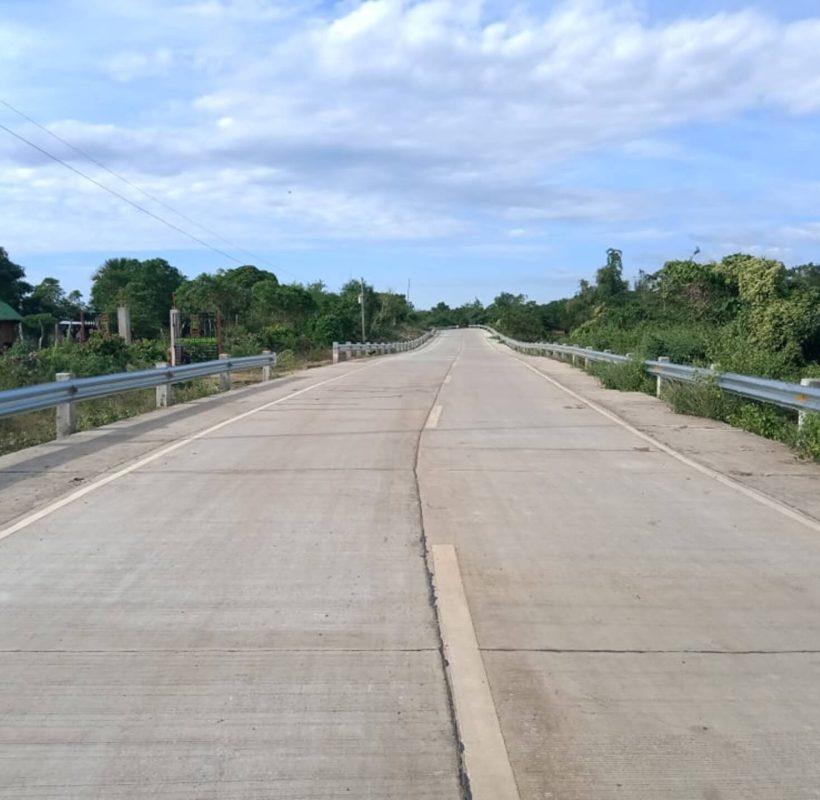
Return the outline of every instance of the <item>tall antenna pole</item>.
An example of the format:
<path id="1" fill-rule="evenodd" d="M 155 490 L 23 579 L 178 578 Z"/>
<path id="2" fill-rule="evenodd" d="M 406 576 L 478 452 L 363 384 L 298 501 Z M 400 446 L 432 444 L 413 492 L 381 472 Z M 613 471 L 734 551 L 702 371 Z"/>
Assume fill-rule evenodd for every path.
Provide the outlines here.
<path id="1" fill-rule="evenodd" d="M 360 280 L 361 291 L 360 295 L 361 313 L 361 323 L 362 327 L 361 340 L 363 344 L 366 340 L 366 332 L 365 305 L 365 288 L 363 276 Z"/>
<path id="2" fill-rule="evenodd" d="M 410 284 L 411 286 L 410 278 L 408 278 L 407 289 L 406 300 L 409 304 L 410 300 Z"/>

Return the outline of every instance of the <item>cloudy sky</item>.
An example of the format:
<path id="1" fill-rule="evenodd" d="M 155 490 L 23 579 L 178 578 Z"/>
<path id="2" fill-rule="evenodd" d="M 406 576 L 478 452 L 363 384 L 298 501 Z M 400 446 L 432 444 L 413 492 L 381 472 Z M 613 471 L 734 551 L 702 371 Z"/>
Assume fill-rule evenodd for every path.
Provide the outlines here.
<path id="1" fill-rule="evenodd" d="M 186 216 L 180 217 L 83 158 L 0 104 L 0 124 L 243 263 L 273 267 L 283 280 L 325 280 L 331 287 L 360 274 L 381 288 L 405 291 L 409 278 L 415 304 L 491 298 L 500 290 L 523 292 L 538 300 L 567 295 L 602 263 L 607 247 L 620 247 L 630 275 L 700 249 L 706 258 L 742 251 L 772 255 L 791 264 L 820 259 L 820 7 L 815 0 L 522 0 L 369 0 L 0 0 L 0 98 Z M 237 265 L 124 203 L 0 129 L 0 243 L 34 280 L 54 274 L 69 288 L 86 289 L 93 269 L 109 256 L 165 257 L 188 274 Z"/>

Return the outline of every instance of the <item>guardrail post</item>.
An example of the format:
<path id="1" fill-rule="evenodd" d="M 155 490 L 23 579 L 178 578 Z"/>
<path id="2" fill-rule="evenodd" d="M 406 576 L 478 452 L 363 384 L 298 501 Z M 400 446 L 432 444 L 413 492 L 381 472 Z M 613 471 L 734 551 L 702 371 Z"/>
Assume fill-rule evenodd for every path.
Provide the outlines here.
<path id="1" fill-rule="evenodd" d="M 339 344 L 335 340 L 332 344 L 332 362 L 335 364 L 339 362 Z"/>
<path id="2" fill-rule="evenodd" d="M 219 382 L 220 390 L 227 391 L 231 389 L 232 385 L 232 377 L 230 371 L 219 373 Z M 228 354 L 224 353 L 219 353 L 219 360 L 228 360 L 229 358 Z"/>
<path id="3" fill-rule="evenodd" d="M 57 438 L 62 438 L 76 432 L 76 407 L 74 401 L 69 401 L 56 406 L 56 434 Z M 62 372 L 55 375 L 55 379 L 59 382 L 72 380 L 75 376 L 72 372 Z"/>
<path id="4" fill-rule="evenodd" d="M 590 362 L 588 357 L 584 355 L 584 368 L 588 370 Z M 590 346 L 584 348 L 588 351 L 592 351 L 594 349 Z"/>
<path id="5" fill-rule="evenodd" d="M 808 378 L 802 378 L 799 385 L 811 388 L 820 388 L 820 379 Z M 808 412 L 802 410 L 798 412 L 798 429 L 801 431 L 805 424 Z"/>
<path id="6" fill-rule="evenodd" d="M 657 375 L 656 378 L 656 397 L 659 398 L 661 397 L 663 388 L 663 379 L 661 375 Z M 659 356 L 657 359 L 658 362 L 665 363 L 669 363 L 671 358 L 664 356 Z"/>
<path id="7" fill-rule="evenodd" d="M 262 382 L 271 381 L 271 364 L 270 362 L 262 367 Z M 263 350 L 261 354 L 268 356 L 272 355 L 272 352 L 269 350 Z"/>
<path id="8" fill-rule="evenodd" d="M 158 409 L 168 407 L 171 402 L 171 384 L 167 381 L 166 383 L 157 385 L 155 388 L 156 396 L 156 406 Z M 167 362 L 155 362 L 155 367 L 158 369 L 167 369 L 168 365 Z"/>

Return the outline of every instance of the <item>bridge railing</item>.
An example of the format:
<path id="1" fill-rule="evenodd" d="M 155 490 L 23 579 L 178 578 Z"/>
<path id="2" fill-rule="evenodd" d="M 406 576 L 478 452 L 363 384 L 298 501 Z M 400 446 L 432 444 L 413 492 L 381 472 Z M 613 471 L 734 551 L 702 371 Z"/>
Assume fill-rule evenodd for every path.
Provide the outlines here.
<path id="1" fill-rule="evenodd" d="M 360 343 L 345 343 L 333 342 L 333 363 L 338 363 L 343 356 L 347 359 L 372 355 L 378 355 L 410 351 L 419 347 L 431 339 L 435 334 L 435 330 L 425 332 L 421 337 L 408 341 L 372 343 L 368 342 Z"/>
<path id="2" fill-rule="evenodd" d="M 657 394 L 661 392 L 664 380 L 691 383 L 707 381 L 724 391 L 750 399 L 774 404 L 778 406 L 800 412 L 820 412 L 820 379 L 804 378 L 799 384 L 747 375 L 725 372 L 712 368 L 696 367 L 674 363 L 663 357 L 656 360 L 641 360 L 646 372 L 657 378 Z M 488 326 L 472 326 L 486 331 L 514 350 L 534 355 L 569 358 L 575 366 L 580 362 L 585 366 L 592 362 L 625 363 L 635 359 L 630 355 L 621 355 L 577 346 L 543 342 L 523 342 L 512 339 Z"/>
<path id="3" fill-rule="evenodd" d="M 215 375 L 220 375 L 221 388 L 226 389 L 231 386 L 231 373 L 261 368 L 263 380 L 270 380 L 272 367 L 276 366 L 276 353 L 266 352 L 257 356 L 233 358 L 223 355 L 219 360 L 176 366 L 158 363 L 155 368 L 81 378 L 74 377 L 72 373 L 57 373 L 57 381 L 0 391 L 0 418 L 26 413 L 52 407 L 57 408 L 57 436 L 61 437 L 76 431 L 75 402 L 156 387 L 157 408 L 169 405 L 172 384 Z"/>

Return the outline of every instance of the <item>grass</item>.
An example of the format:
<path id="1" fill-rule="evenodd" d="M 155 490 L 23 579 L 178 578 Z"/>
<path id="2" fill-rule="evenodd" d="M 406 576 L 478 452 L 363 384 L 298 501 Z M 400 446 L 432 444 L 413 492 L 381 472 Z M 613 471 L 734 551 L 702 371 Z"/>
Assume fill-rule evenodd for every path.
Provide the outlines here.
<path id="1" fill-rule="evenodd" d="M 145 389 L 77 403 L 77 431 L 90 430 L 152 411 L 156 408 L 155 389 Z M 0 456 L 54 440 L 56 436 L 55 410 L 51 408 L 0 420 Z M 207 378 L 175 385 L 173 391 L 174 404 L 187 402 L 219 392 L 217 382 Z"/>
<path id="2" fill-rule="evenodd" d="M 631 360 L 623 363 L 591 362 L 586 371 L 598 378 L 604 387 L 623 391 L 638 391 L 653 394 L 655 390 L 655 379 L 645 373 L 642 362 L 637 360 Z"/>

